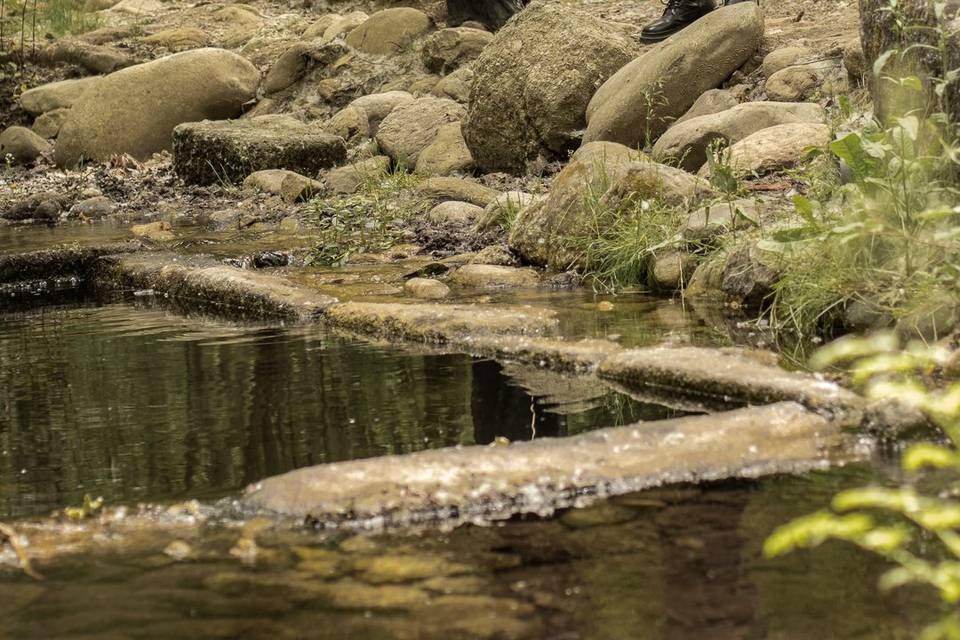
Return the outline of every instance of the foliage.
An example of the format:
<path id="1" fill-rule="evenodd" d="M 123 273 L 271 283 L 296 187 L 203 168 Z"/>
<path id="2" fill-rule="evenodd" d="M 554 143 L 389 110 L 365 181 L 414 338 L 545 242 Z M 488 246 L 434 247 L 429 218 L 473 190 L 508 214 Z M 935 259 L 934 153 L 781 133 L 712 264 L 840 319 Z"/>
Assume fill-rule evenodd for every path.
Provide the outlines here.
<path id="1" fill-rule="evenodd" d="M 391 174 L 383 174 L 366 179 L 361 184 L 357 193 L 350 197 L 316 198 L 309 203 L 308 221 L 318 228 L 320 239 L 307 261 L 311 264 L 329 266 L 344 266 L 355 254 L 381 252 L 396 244 L 403 235 L 405 223 L 423 208 L 424 203 L 411 194 L 411 189 L 418 179 L 413 175 L 402 170 Z"/>
<path id="2" fill-rule="evenodd" d="M 576 235 L 568 239 L 571 248 L 577 256 L 585 276 L 593 282 L 595 288 L 611 292 L 646 282 L 650 264 L 658 253 L 685 244 L 679 232 L 685 219 L 676 208 L 656 198 L 646 199 L 629 198 L 614 207 L 604 197 L 610 186 L 610 179 L 600 163 L 594 171 L 595 178 L 582 195 L 580 204 L 583 211 L 583 225 Z"/>
<path id="3" fill-rule="evenodd" d="M 100 25 L 101 20 L 95 13 L 87 8 L 85 0 L 0 0 L 0 52 L 6 51 L 31 52 L 43 41 L 46 34 L 51 34 L 57 36 L 81 33 L 92 30 Z"/>
<path id="4" fill-rule="evenodd" d="M 880 580 L 880 589 L 888 590 L 915 583 L 927 584 L 935 588 L 946 603 L 960 603 L 960 508 L 956 491 L 960 486 L 960 382 L 941 389 L 934 388 L 934 377 L 947 361 L 948 351 L 913 342 L 901 350 L 897 339 L 892 333 L 881 333 L 868 337 L 847 336 L 816 352 L 810 364 L 822 370 L 839 364 L 850 364 L 850 380 L 872 399 L 895 399 L 922 410 L 947 436 L 951 445 L 924 443 L 911 445 L 903 454 L 900 465 L 914 481 L 898 488 L 866 487 L 841 492 L 833 498 L 830 509 L 799 518 L 775 531 L 764 544 L 765 555 L 773 557 L 798 549 L 815 547 L 829 540 L 844 541 L 886 558 L 894 565 Z M 927 495 L 916 485 L 923 472 L 932 471 L 950 478 L 950 490 Z M 951 618 L 928 629 L 924 638 L 960 638 L 960 618 Z"/>
<path id="5" fill-rule="evenodd" d="M 845 169 L 849 183 L 833 186 L 831 200 L 821 203 L 798 195 L 794 205 L 804 223 L 775 233 L 766 247 L 784 253 L 785 272 L 775 288 L 771 312 L 774 325 L 803 337 L 829 332 L 840 323 L 844 309 L 854 301 L 881 315 L 904 315 L 931 298 L 931 292 L 953 290 L 960 274 L 960 212 L 954 178 L 960 156 L 956 126 L 942 110 L 932 114 L 911 111 L 860 132 L 851 132 L 830 144 L 826 160 Z M 883 73 L 887 62 L 902 52 L 886 52 L 873 68 L 879 82 L 888 82 L 921 90 L 920 80 L 915 77 L 892 77 Z M 945 96 L 946 80 L 934 79 L 934 95 Z M 818 182 L 812 190 L 818 195 L 827 195 L 823 182 Z M 943 293 L 945 304 L 956 304 L 954 293 Z M 946 78 L 953 79 L 957 72 L 949 72 Z"/>

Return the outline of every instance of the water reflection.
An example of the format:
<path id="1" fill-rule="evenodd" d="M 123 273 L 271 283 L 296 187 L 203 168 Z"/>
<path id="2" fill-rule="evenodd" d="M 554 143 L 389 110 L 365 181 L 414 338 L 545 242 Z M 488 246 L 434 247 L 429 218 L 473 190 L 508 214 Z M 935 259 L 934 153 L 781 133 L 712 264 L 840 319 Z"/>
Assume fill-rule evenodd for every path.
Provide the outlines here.
<path id="1" fill-rule="evenodd" d="M 499 436 L 517 440 L 538 436 L 557 436 L 643 417 L 670 415 L 664 408 L 640 405 L 597 386 L 572 385 L 560 376 L 516 368 L 505 371 L 499 364 L 455 354 L 403 351 L 335 338 L 320 329 L 240 325 L 174 315 L 159 309 L 106 304 L 69 308 L 48 308 L 0 316 L 0 517 L 39 513 L 82 499 L 83 493 L 101 494 L 111 501 L 221 496 L 260 478 L 307 465 L 461 444 L 488 443 Z"/>
<path id="2" fill-rule="evenodd" d="M 875 580 L 886 568 L 882 562 L 847 545 L 831 544 L 812 552 L 767 561 L 759 548 L 775 525 L 824 505 L 838 489 L 888 480 L 866 465 L 803 476 L 693 487 L 673 487 L 623 496 L 547 520 L 520 518 L 490 526 L 367 537 L 336 534 L 326 538 L 311 531 L 264 523 L 239 529 L 212 526 L 166 530 L 149 527 L 112 548 L 92 540 L 87 551 L 38 563 L 47 580 L 37 583 L 0 565 L 0 613 L 9 636 L 25 640 L 45 638 L 308 638 L 458 639 L 675 640 L 689 638 L 732 640 L 904 639 L 918 637 L 920 629 L 944 614 L 932 592 L 915 590 L 878 594 Z M 163 553 L 174 537 L 184 552 Z M 237 548 L 258 550 L 254 555 L 236 553 Z"/>

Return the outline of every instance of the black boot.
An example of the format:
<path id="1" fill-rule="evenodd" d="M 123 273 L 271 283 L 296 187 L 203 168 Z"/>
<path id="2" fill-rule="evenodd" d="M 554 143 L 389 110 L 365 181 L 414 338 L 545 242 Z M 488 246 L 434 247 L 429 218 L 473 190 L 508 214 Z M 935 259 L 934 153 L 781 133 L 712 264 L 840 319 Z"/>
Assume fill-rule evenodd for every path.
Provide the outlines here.
<path id="1" fill-rule="evenodd" d="M 661 18 L 649 24 L 642 30 L 640 40 L 644 43 L 654 43 L 659 42 L 678 32 L 713 10 L 714 6 L 712 0 L 668 0 L 666 8 Z"/>

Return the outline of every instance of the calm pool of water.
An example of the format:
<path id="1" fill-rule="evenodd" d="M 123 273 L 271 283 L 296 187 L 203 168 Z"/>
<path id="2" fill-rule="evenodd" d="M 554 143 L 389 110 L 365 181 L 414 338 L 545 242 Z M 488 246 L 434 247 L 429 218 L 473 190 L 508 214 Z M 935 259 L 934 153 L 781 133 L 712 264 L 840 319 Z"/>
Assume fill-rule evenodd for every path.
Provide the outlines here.
<path id="1" fill-rule="evenodd" d="M 875 584 L 885 565 L 840 543 L 772 561 L 761 556 L 762 542 L 777 525 L 824 506 L 840 488 L 896 481 L 888 462 L 818 473 L 698 487 L 673 487 L 620 497 L 545 520 L 526 518 L 453 530 L 354 537 L 286 527 L 219 524 L 145 531 L 139 544 L 92 534 L 83 551 L 36 563 L 45 580 L 37 581 L 0 562 L 0 639 L 270 638 L 617 640 L 637 639 L 907 639 L 940 615 L 934 594 L 916 589 L 880 596 Z M 0 519 L 13 523 L 100 494 L 111 504 L 229 496 L 256 479 L 310 464 L 453 445 L 571 434 L 598 426 L 670 416 L 666 408 L 633 402 L 596 384 L 459 355 L 382 346 L 345 339 L 319 327 L 295 328 L 236 324 L 174 315 L 143 300 L 135 304 L 110 301 L 0 313 Z"/>
<path id="2" fill-rule="evenodd" d="M 121 303 L 103 303 L 0 315 L 0 518 L 41 514 L 82 499 L 83 494 L 102 495 L 110 502 L 222 496 L 264 477 L 313 464 L 462 444 L 488 443 L 499 437 L 519 440 L 539 436 L 562 436 L 594 427 L 672 415 L 666 408 L 635 403 L 598 385 L 572 384 L 562 377 L 461 355 L 387 348 L 339 338 L 320 328 L 237 325 Z"/>

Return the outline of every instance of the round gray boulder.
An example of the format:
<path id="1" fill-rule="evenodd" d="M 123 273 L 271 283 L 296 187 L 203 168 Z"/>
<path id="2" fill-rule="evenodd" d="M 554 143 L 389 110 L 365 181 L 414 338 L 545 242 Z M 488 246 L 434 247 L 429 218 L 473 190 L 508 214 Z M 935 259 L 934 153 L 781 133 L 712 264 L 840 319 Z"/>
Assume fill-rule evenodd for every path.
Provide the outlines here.
<path id="1" fill-rule="evenodd" d="M 73 166 L 84 160 L 105 160 L 113 155 L 126 153 L 138 159 L 145 159 L 154 153 L 171 148 L 173 129 L 181 123 L 232 118 L 239 115 L 244 104 L 255 98 L 260 77 L 256 68 L 240 55 L 221 49 L 205 48 L 180 53 L 117 71 L 101 79 L 78 97 L 60 131 L 55 156 L 58 166 Z"/>

